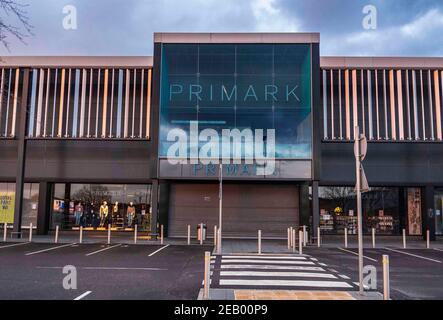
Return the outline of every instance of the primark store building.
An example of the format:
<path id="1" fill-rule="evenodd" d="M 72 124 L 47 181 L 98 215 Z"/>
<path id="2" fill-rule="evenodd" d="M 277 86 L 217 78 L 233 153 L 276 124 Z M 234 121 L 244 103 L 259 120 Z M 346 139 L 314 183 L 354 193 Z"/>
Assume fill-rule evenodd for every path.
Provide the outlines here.
<path id="1" fill-rule="evenodd" d="M 168 237 L 186 237 L 187 225 L 207 224 L 209 237 L 219 216 L 219 178 L 223 178 L 223 237 L 254 238 L 259 228 L 265 238 L 284 238 L 289 226 L 308 225 L 315 235 L 318 226 L 323 234 L 356 233 L 355 161 L 353 148 L 354 129 L 357 125 L 368 139 L 368 150 L 364 165 L 370 190 L 363 194 L 363 231 L 369 233 L 373 227 L 379 235 L 399 235 L 405 228 L 408 235 L 423 236 L 429 229 L 433 238 L 443 233 L 442 211 L 443 199 L 443 143 L 442 120 L 443 94 L 443 58 L 347 57 L 320 57 L 320 35 L 316 33 L 214 34 L 155 33 L 153 57 L 68 57 L 2 57 L 0 68 L 0 223 L 7 223 L 12 235 L 27 231 L 31 223 L 35 234 L 50 234 L 58 225 L 61 230 L 100 230 L 132 231 L 137 224 L 138 230 L 155 237 L 162 224 Z M 216 141 L 229 142 L 227 148 Z"/>

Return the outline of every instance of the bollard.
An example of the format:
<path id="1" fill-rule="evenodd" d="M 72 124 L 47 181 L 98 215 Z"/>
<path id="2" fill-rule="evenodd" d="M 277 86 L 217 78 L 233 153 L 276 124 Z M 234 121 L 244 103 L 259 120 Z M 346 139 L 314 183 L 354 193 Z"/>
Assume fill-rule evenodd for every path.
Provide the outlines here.
<path id="1" fill-rule="evenodd" d="M 303 231 L 299 231 L 299 253 L 300 255 L 303 254 Z"/>
<path id="2" fill-rule="evenodd" d="M 287 245 L 289 251 L 291 247 L 291 232 L 289 227 L 287 230 Z"/>
<path id="3" fill-rule="evenodd" d="M 108 231 L 107 244 L 109 245 L 111 242 L 111 226 L 112 225 L 108 224 Z"/>
<path id="4" fill-rule="evenodd" d="M 136 224 L 134 228 L 134 244 L 138 243 L 137 242 L 138 225 Z"/>
<path id="5" fill-rule="evenodd" d="M 214 246 L 216 249 L 217 245 L 217 227 L 215 224 L 214 229 Z"/>
<path id="6" fill-rule="evenodd" d="M 403 247 L 405 250 L 407 246 L 406 243 L 406 231 L 407 230 L 403 229 L 403 234 L 402 232 L 403 236 Z"/>
<path id="7" fill-rule="evenodd" d="M 187 244 L 190 245 L 190 225 L 188 225 L 187 232 Z"/>
<path id="8" fill-rule="evenodd" d="M 294 246 L 293 237 L 292 237 L 294 229 L 293 227 L 290 227 L 290 246 L 292 247 Z"/>
<path id="9" fill-rule="evenodd" d="M 258 254 L 261 254 L 262 252 L 261 235 L 262 237 L 261 230 L 258 230 Z"/>
<path id="10" fill-rule="evenodd" d="M 376 247 L 375 236 L 375 228 L 372 228 L 372 247 L 374 248 Z"/>
<path id="11" fill-rule="evenodd" d="M 347 228 L 344 228 L 345 242 L 345 248 L 348 248 L 348 233 Z"/>
<path id="12" fill-rule="evenodd" d="M 82 244 L 83 236 L 83 228 L 84 227 L 80 226 L 79 233 L 79 243 Z"/>
<path id="13" fill-rule="evenodd" d="M 307 226 L 303 225 L 303 246 L 306 246 L 307 240 L 307 234 L 306 227 Z"/>
<path id="14" fill-rule="evenodd" d="M 427 230 L 426 237 L 427 241 L 426 245 L 427 249 L 430 249 L 430 230 Z"/>
<path id="15" fill-rule="evenodd" d="M 384 300 L 390 300 L 390 280 L 389 271 L 390 273 L 389 266 L 389 256 L 387 255 L 383 255 L 383 284 L 384 292 L 383 297 L 384 295 Z"/>
<path id="16" fill-rule="evenodd" d="M 204 290 L 203 297 L 205 300 L 209 299 L 209 295 L 210 277 L 210 259 L 211 257 L 210 252 L 205 252 L 205 258 L 204 280 Z"/>
<path id="17" fill-rule="evenodd" d="M 200 237 L 200 245 L 203 245 L 203 223 L 200 223 L 200 229 L 199 233 Z"/>
<path id="18" fill-rule="evenodd" d="M 58 243 L 59 231 L 59 225 L 56 226 L 55 237 L 55 241 L 56 245 Z"/>
<path id="19" fill-rule="evenodd" d="M 295 253 L 296 251 L 296 244 L 295 246 L 296 234 L 295 229 L 292 229 L 292 235 L 291 239 L 292 247 L 292 252 Z"/>
<path id="20" fill-rule="evenodd" d="M 306 241 L 304 246 L 306 246 L 309 242 L 309 231 L 306 231 L 305 236 L 306 234 Z"/>
<path id="21" fill-rule="evenodd" d="M 4 223 L 4 227 L 3 238 L 3 242 L 6 242 L 7 238 L 7 223 Z"/>
<path id="22" fill-rule="evenodd" d="M 165 226 L 161 225 L 161 235 L 160 233 L 161 239 L 161 245 L 163 245 L 164 241 L 164 227 Z"/>
<path id="23" fill-rule="evenodd" d="M 29 242 L 32 242 L 33 225 L 34 224 L 30 223 L 29 228 Z"/>
<path id="24" fill-rule="evenodd" d="M 321 230 L 319 226 L 317 229 L 317 241 L 318 247 L 321 247 Z"/>

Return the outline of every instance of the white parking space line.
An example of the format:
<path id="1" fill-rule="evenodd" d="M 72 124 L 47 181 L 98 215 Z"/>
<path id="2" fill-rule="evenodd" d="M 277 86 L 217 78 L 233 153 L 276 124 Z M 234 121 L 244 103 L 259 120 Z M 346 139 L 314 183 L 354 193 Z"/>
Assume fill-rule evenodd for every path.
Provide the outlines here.
<path id="1" fill-rule="evenodd" d="M 259 270 L 288 270 L 309 271 L 325 271 L 323 268 L 319 267 L 293 266 L 287 266 L 265 265 L 240 265 L 236 264 L 232 265 L 227 264 L 223 264 L 222 266 L 221 264 L 221 269 L 238 269 Z"/>
<path id="2" fill-rule="evenodd" d="M 356 256 L 358 256 L 358 253 L 352 251 L 339 247 L 338 248 L 338 249 L 344 252 L 346 252 L 352 254 Z M 366 256 L 363 256 L 364 258 L 374 262 L 377 262 L 377 260 Z"/>
<path id="3" fill-rule="evenodd" d="M 125 271 L 129 270 L 144 271 L 167 271 L 168 269 L 157 268 L 153 268 L 133 267 L 79 267 L 76 269 L 93 270 L 105 270 L 120 271 L 118 270 Z M 37 266 L 36 269 L 63 269 L 63 267 L 59 266 L 54 267 L 46 266 Z"/>
<path id="4" fill-rule="evenodd" d="M 105 249 L 101 249 L 87 254 L 84 256 L 89 256 L 94 255 L 98 253 L 100 253 L 104 251 L 108 250 L 121 246 L 121 244 L 117 244 L 117 245 L 112 246 L 104 248 Z"/>
<path id="5" fill-rule="evenodd" d="M 170 246 L 169 244 L 167 245 L 166 245 L 162 247 L 148 255 L 150 257 L 154 255 L 164 249 Z"/>
<path id="6" fill-rule="evenodd" d="M 443 249 L 434 248 L 434 250 L 438 251 L 443 252 Z"/>
<path id="7" fill-rule="evenodd" d="M 12 247 L 26 245 L 31 243 L 29 242 L 25 242 L 27 243 L 20 243 L 8 245 L 2 246 L 0 248 L 1 249 Z"/>
<path id="8" fill-rule="evenodd" d="M 93 292 L 91 291 L 86 291 L 86 292 L 79 296 L 74 299 L 75 300 L 77 301 L 82 299 L 87 296 L 91 293 Z"/>
<path id="9" fill-rule="evenodd" d="M 222 259 L 260 259 L 279 260 L 306 260 L 306 257 L 296 256 L 286 256 L 288 257 L 282 256 L 260 256 L 256 255 L 240 256 L 235 255 L 233 256 L 222 256 Z"/>
<path id="10" fill-rule="evenodd" d="M 331 274 L 319 273 L 296 272 L 273 272 L 265 271 L 267 272 L 253 271 L 221 271 L 219 276 L 245 276 L 268 277 L 299 277 L 318 278 L 337 279 L 337 277 Z"/>
<path id="11" fill-rule="evenodd" d="M 352 286 L 346 282 L 324 281 L 316 281 L 294 280 L 248 280 L 226 279 L 220 279 L 220 285 L 223 286 L 227 285 L 234 286 L 271 286 L 294 287 L 310 287 L 333 288 L 352 288 Z"/>
<path id="12" fill-rule="evenodd" d="M 28 256 L 32 255 L 46 252 L 62 248 L 74 245 L 72 244 L 65 244 L 67 245 L 63 245 L 55 247 L 45 249 L 41 250 L 28 253 L 24 254 L 27 256 Z"/>
<path id="13" fill-rule="evenodd" d="M 442 261 L 437 260 L 426 257 L 421 256 L 414 254 L 406 252 L 393 249 L 385 247 L 385 249 L 390 251 L 406 255 L 414 257 L 425 260 L 437 263 L 442 263 Z"/>
<path id="14" fill-rule="evenodd" d="M 246 263 L 267 264 L 283 264 L 298 265 L 296 264 L 303 265 L 315 265 L 315 263 L 310 261 L 285 261 L 281 260 L 275 261 L 277 260 L 261 260 L 233 259 L 222 259 L 222 263 Z"/>

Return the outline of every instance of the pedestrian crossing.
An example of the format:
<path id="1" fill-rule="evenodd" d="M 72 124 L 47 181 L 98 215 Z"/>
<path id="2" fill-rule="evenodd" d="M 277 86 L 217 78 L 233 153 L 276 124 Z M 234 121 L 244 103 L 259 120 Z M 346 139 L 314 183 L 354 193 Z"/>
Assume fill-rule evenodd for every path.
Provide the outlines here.
<path id="1" fill-rule="evenodd" d="M 350 291 L 357 288 L 350 278 L 345 275 L 340 274 L 334 269 L 329 269 L 327 265 L 307 255 L 254 255 L 231 255 L 213 256 L 211 259 L 211 288 L 238 289 L 268 289 L 319 290 Z"/>

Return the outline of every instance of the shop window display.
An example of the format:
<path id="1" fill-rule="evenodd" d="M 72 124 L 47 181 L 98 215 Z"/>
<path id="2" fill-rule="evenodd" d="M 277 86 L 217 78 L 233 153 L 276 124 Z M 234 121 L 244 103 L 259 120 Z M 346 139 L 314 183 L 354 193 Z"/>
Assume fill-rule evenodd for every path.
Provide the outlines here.
<path id="1" fill-rule="evenodd" d="M 436 235 L 443 235 L 443 217 L 442 219 L 443 211 L 443 189 L 440 188 L 435 190 L 434 198 L 435 214 L 435 225 Z"/>
<path id="2" fill-rule="evenodd" d="M 320 205 L 320 227 L 323 234 L 343 234 L 346 227 L 349 234 L 357 234 L 357 219 L 356 194 L 353 187 L 319 187 Z M 372 188 L 369 192 L 362 194 L 363 224 L 363 233 L 370 234 L 373 227 L 378 234 L 399 234 L 399 202 L 400 194 L 398 188 Z"/>
<path id="3" fill-rule="evenodd" d="M 109 226 L 116 231 L 129 231 L 133 230 L 136 224 L 140 231 L 150 231 L 151 211 L 151 185 L 107 185 L 85 184 L 63 184 L 54 186 L 52 218 L 52 230 L 58 224 L 65 230 L 77 230 L 81 226 L 86 230 L 106 230 Z"/>

